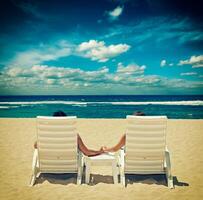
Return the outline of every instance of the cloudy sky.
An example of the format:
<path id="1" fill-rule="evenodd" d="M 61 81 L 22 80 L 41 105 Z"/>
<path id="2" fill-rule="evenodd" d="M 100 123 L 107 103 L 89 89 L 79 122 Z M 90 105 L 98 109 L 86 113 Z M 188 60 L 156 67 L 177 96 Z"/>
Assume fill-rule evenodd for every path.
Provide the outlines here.
<path id="1" fill-rule="evenodd" d="M 200 0 L 96 0 L 48 0 L 0 0 L 0 95 L 45 94 L 87 94 L 203 94 L 203 7 Z"/>

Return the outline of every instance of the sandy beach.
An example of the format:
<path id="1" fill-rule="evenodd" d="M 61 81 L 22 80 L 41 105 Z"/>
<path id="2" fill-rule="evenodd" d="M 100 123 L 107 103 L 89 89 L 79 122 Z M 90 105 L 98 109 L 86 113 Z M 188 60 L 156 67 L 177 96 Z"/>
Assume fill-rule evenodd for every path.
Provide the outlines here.
<path id="1" fill-rule="evenodd" d="M 167 188 L 165 180 L 163 176 L 131 176 L 127 177 L 128 187 L 124 188 L 119 184 L 114 186 L 111 174 L 111 168 L 107 167 L 94 167 L 92 177 L 92 183 L 89 185 L 84 184 L 84 180 L 81 186 L 76 185 L 76 176 L 72 175 L 52 175 L 40 176 L 34 187 L 28 186 L 30 180 L 33 151 L 33 144 L 36 139 L 36 123 L 35 119 L 9 118 L 0 118 L 0 125 L 0 199 L 4 200 L 11 199 L 19 200 L 28 199 L 72 199 L 81 199 L 85 200 L 94 199 L 98 200 L 111 199 L 115 200 L 120 199 L 185 199 L 203 199 L 203 124 L 203 120 L 168 120 L 167 143 L 168 147 L 171 153 L 172 171 L 174 178 L 175 189 L 171 190 Z M 126 121 L 122 119 L 79 119 L 77 123 L 77 129 L 85 143 L 89 148 L 97 149 L 103 145 L 110 146 L 116 144 L 121 136 L 125 131 Z"/>

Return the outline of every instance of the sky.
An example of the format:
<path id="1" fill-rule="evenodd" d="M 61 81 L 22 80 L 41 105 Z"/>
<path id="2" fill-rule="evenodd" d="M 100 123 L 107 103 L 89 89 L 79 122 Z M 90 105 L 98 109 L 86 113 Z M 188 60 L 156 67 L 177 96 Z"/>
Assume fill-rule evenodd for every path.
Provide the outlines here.
<path id="1" fill-rule="evenodd" d="M 131 95 L 166 95 L 189 94 L 203 94 L 203 3 L 199 0 L 79 0 L 42 0 L 0 0 L 0 95 L 112 95 L 116 94 Z"/>

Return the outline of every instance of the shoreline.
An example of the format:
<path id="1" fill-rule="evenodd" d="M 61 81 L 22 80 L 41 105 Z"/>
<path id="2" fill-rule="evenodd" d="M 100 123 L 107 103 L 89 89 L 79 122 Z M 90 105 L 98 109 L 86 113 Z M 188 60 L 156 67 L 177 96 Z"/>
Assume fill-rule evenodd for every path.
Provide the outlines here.
<path id="1" fill-rule="evenodd" d="M 77 117 L 77 120 L 126 120 L 126 118 L 80 118 L 76 116 Z M 17 118 L 19 117 L 0 117 L 0 120 L 9 119 L 21 119 L 19 120 L 26 119 L 30 119 L 28 120 L 34 119 L 32 120 L 36 119 L 36 117 L 30 118 L 32 117 L 24 117 L 26 118 L 21 117 Z M 175 120 L 183 120 L 194 121 L 198 120 L 198 121 L 202 120 L 203 122 L 203 119 L 187 119 L 183 118 L 179 119 L 173 118 L 169 118 L 166 120 L 172 120 L 170 121 Z M 70 116 L 74 116 L 76 115 L 68 115 Z M 41 116 L 45 116 L 43 115 L 38 115 Z M 52 116 L 48 116 L 46 117 L 50 117 Z M 160 116 L 162 116 L 161 114 Z"/>

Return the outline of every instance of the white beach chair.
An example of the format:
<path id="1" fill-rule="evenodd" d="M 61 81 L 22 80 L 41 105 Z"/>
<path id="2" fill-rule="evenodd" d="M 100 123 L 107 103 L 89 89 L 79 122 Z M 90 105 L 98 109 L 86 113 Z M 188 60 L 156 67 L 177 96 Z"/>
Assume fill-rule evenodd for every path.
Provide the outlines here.
<path id="1" fill-rule="evenodd" d="M 166 136 L 167 116 L 127 116 L 127 123 L 128 121 L 126 136 L 126 142 L 125 151 L 121 150 L 121 161 L 120 174 L 121 182 L 125 187 L 125 174 L 165 174 L 167 179 L 168 187 L 173 189 L 173 178 L 171 172 L 170 154 L 166 146 Z"/>
<path id="2" fill-rule="evenodd" d="M 75 125 L 76 121 L 76 117 L 47 117 L 37 116 L 37 149 L 35 149 L 33 157 L 32 170 L 32 175 L 30 183 L 30 186 L 33 186 L 37 177 L 39 177 L 40 173 L 57 173 L 55 174 L 64 173 L 77 173 L 77 184 L 81 184 L 81 178 L 83 166 L 82 161 L 82 155 L 79 151 L 77 147 L 77 134 Z"/>

